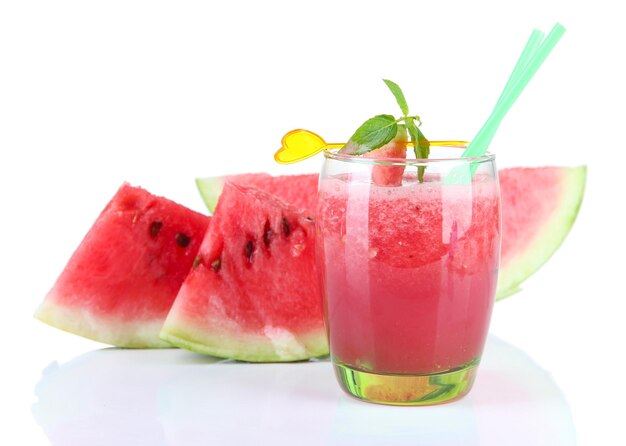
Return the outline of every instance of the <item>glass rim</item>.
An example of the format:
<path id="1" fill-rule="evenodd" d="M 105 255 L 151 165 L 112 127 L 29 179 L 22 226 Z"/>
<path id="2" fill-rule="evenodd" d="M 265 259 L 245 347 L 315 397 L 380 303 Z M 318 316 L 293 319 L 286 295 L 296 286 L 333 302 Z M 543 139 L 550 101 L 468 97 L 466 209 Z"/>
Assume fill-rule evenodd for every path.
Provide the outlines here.
<path id="1" fill-rule="evenodd" d="M 367 158 L 365 157 L 339 153 L 340 148 L 327 148 L 323 150 L 325 159 L 329 159 L 349 163 L 375 164 L 396 165 L 424 165 L 442 163 L 469 164 L 479 164 L 487 162 L 493 162 L 496 155 L 488 152 L 484 155 L 476 157 L 446 157 L 438 156 L 426 158 L 393 158 L 389 157 L 375 158 Z M 454 146 L 436 146 L 435 149 L 444 149 L 448 148 L 459 149 L 464 149 L 464 147 Z"/>

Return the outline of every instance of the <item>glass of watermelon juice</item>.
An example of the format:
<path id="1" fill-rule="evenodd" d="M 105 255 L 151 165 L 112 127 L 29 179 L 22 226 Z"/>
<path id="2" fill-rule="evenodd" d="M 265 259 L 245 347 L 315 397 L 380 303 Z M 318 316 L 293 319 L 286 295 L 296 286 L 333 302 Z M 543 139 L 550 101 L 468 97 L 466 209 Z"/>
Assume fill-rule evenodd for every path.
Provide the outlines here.
<path id="1" fill-rule="evenodd" d="M 320 180 L 317 213 L 317 254 L 325 302 L 325 314 L 332 362 L 340 385 L 348 394 L 370 402 L 401 405 L 427 405 L 452 401 L 468 393 L 473 383 L 486 338 L 496 289 L 500 244 L 500 198 L 498 178 L 493 155 L 471 158 L 460 158 L 460 149 L 453 147 L 432 147 L 431 158 L 426 160 L 356 157 L 327 150 Z M 450 172 L 459 173 L 460 168 L 474 173 L 455 183 L 450 180 Z M 418 169 L 423 170 L 423 182 L 418 181 Z"/>

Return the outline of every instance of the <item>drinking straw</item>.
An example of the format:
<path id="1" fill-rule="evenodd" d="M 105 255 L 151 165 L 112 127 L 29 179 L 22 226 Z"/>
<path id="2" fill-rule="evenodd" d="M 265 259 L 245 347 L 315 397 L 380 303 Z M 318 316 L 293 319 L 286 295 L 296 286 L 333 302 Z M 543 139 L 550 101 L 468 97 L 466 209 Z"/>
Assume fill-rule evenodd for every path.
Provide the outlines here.
<path id="1" fill-rule="evenodd" d="M 532 32 L 490 116 L 461 156 L 465 158 L 479 157 L 484 155 L 500 124 L 506 114 L 565 32 L 565 28 L 558 22 L 542 42 L 543 33 L 537 29 Z M 467 171 L 462 172 L 455 168 L 449 175 L 446 182 L 467 182 L 478 166 L 472 163 L 468 178 Z"/>
<path id="2" fill-rule="evenodd" d="M 496 104 L 500 104 L 505 96 L 510 92 L 514 85 L 518 82 L 523 71 L 528 63 L 532 58 L 541 44 L 544 37 L 545 33 L 539 30 L 535 29 L 531 34 L 504 88 Z"/>

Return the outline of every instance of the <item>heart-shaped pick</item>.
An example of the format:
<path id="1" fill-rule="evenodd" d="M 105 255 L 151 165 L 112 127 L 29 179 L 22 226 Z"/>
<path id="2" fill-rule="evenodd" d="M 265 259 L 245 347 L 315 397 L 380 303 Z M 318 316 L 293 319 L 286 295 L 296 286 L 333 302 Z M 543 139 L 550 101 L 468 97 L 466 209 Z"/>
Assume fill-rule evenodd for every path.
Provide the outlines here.
<path id="1" fill-rule="evenodd" d="M 291 164 L 308 158 L 324 150 L 325 148 L 335 146 L 335 144 L 329 144 L 325 142 L 323 138 L 316 134 L 307 130 L 301 129 L 296 129 L 285 134 L 282 139 L 282 147 L 275 153 L 274 158 L 278 163 L 285 164 Z"/>
<path id="2" fill-rule="evenodd" d="M 321 152 L 325 149 L 340 148 L 345 145 L 342 143 L 328 143 L 320 136 L 313 132 L 302 129 L 295 129 L 285 134 L 282 139 L 282 146 L 274 155 L 274 160 L 281 164 L 289 164 L 301 161 Z M 460 141 L 455 140 L 451 141 L 430 141 L 430 146 L 448 146 L 465 148 L 469 143 L 465 141 Z M 412 147 L 412 142 L 407 144 Z"/>

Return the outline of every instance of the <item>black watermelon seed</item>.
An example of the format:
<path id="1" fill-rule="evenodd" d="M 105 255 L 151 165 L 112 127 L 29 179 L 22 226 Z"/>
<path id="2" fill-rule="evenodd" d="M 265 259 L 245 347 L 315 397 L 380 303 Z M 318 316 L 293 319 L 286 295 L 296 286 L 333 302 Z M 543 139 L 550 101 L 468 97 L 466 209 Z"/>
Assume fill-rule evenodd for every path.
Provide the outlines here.
<path id="1" fill-rule="evenodd" d="M 183 233 L 178 233 L 175 237 L 175 239 L 178 245 L 184 248 L 188 246 L 191 240 L 190 237 Z"/>
<path id="2" fill-rule="evenodd" d="M 153 221 L 150 226 L 150 233 L 151 237 L 156 237 L 163 225 L 164 224 L 160 221 Z"/>
<path id="3" fill-rule="evenodd" d="M 221 265 L 221 258 L 218 258 L 212 262 L 211 263 L 211 267 L 215 272 L 219 272 Z"/>
<path id="4" fill-rule="evenodd" d="M 267 247 L 269 247 L 271 240 L 273 232 L 270 225 L 269 221 L 266 221 L 264 229 L 264 233 L 263 237 L 264 245 Z"/>
<path id="5" fill-rule="evenodd" d="M 251 258 L 254 251 L 254 244 L 252 241 L 248 241 L 245 245 L 245 254 L 249 262 L 250 260 L 251 262 Z"/>
<path id="6" fill-rule="evenodd" d="M 194 269 L 198 267 L 202 261 L 202 257 L 199 255 L 197 255 L 194 259 L 193 263 L 192 265 Z"/>
<path id="7" fill-rule="evenodd" d="M 283 232 L 285 236 L 289 236 L 291 229 L 289 223 L 285 217 L 283 217 L 282 222 L 282 226 Z"/>

